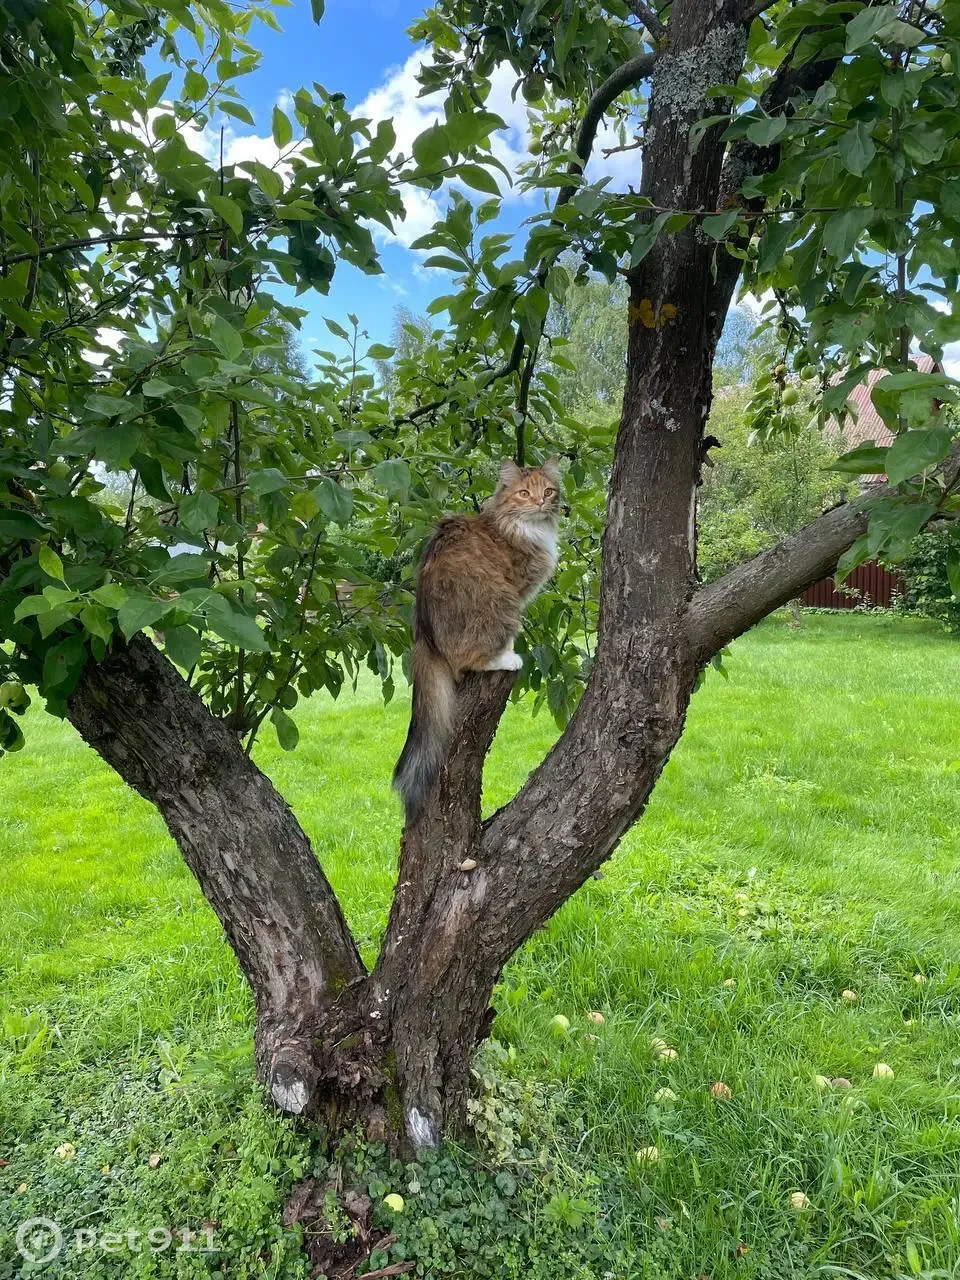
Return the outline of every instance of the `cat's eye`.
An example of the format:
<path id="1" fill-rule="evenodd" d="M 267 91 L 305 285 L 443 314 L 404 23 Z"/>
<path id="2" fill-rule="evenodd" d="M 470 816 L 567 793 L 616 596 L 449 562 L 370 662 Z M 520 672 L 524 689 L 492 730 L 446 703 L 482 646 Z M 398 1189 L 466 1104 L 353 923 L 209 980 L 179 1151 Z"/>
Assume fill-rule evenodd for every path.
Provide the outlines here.
<path id="1" fill-rule="evenodd" d="M 545 497 L 549 498 L 555 496 L 557 492 L 556 488 L 549 487 L 544 490 Z"/>
<path id="2" fill-rule="evenodd" d="M 518 496 L 526 497 L 530 496 L 528 489 L 520 489 L 516 491 Z"/>

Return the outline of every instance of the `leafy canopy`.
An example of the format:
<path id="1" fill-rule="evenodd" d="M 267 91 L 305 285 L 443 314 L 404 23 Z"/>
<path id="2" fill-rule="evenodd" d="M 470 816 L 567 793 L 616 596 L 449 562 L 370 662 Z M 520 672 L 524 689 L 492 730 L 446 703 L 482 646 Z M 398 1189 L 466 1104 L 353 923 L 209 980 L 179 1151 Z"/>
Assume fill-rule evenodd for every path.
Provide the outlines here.
<path id="1" fill-rule="evenodd" d="M 951 446 L 952 430 L 930 407 L 956 399 L 952 382 L 908 369 L 914 344 L 938 357 L 953 338 L 960 222 L 960 4 L 895 9 L 781 0 L 751 27 L 747 65 L 720 123 L 729 141 L 779 146 L 779 163 L 719 210 L 666 209 L 582 176 L 573 149 L 582 112 L 596 85 L 633 56 L 661 49 L 625 0 L 596 4 L 443 1 L 411 29 L 432 51 L 421 82 L 444 95 L 444 116 L 400 155 L 391 122 L 353 118 L 342 95 L 315 85 L 271 116 L 276 162 L 220 163 L 219 125 L 251 121 L 238 87 L 257 63 L 253 26 L 273 13 L 257 5 L 116 2 L 97 16 L 76 0 L 23 0 L 0 13 L 0 500 L 0 747 L 19 747 L 24 684 L 37 684 L 52 711 L 61 711 L 87 660 L 150 627 L 212 708 L 250 738 L 269 715 L 284 746 L 296 744 L 291 706 L 320 686 L 334 691 L 365 660 L 391 688 L 392 663 L 406 645 L 414 553 L 440 509 L 480 501 L 504 452 L 560 453 L 567 457 L 568 539 L 554 589 L 537 600 L 523 644 L 532 656 L 524 678 L 563 720 L 589 671 L 603 498 L 612 442 L 610 415 L 572 414 L 564 336 L 548 327 L 550 309 L 597 272 L 611 282 L 691 221 L 725 254 L 741 258 L 746 285 L 768 303 L 775 350 L 751 410 L 758 435 L 775 435 L 784 425 L 782 365 L 809 371 L 820 417 L 836 413 L 869 366 L 894 370 L 875 393 L 878 409 L 901 436 L 878 460 L 899 488 L 881 503 L 857 556 L 899 554 L 932 513 L 949 505 L 933 472 Z M 286 333 L 301 320 L 295 294 L 326 289 L 341 262 L 371 274 L 381 270 L 373 231 L 402 216 L 405 183 L 446 192 L 446 214 L 418 245 L 454 283 L 430 308 L 437 328 L 406 353 L 367 343 L 359 317 L 328 321 L 333 341 L 309 378 L 291 357 Z M 516 181 L 543 197 L 520 243 L 494 226 L 510 177 L 489 150 L 502 121 L 487 106 L 493 69 L 511 64 L 531 116 L 531 156 Z M 787 58 L 829 60 L 833 74 L 815 96 L 767 113 L 762 93 Z M 647 103 L 640 87 L 609 109 L 626 146 Z M 640 307 L 633 323 L 684 323 L 684 316 L 648 317 Z M 694 84 L 706 114 L 720 87 Z M 392 360 L 386 384 L 373 371 Z"/>

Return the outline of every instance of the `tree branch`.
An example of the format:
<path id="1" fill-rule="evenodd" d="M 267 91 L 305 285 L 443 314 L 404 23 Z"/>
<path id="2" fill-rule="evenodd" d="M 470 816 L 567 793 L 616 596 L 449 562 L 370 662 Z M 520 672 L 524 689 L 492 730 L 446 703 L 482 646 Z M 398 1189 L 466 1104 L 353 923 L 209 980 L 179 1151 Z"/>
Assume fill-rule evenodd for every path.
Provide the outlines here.
<path id="1" fill-rule="evenodd" d="M 895 490 L 885 485 L 826 512 L 797 533 L 701 589 L 691 599 L 686 615 L 688 632 L 698 661 L 702 664 L 755 623 L 834 570 L 841 556 L 867 529 L 871 508 L 878 498 L 890 496 Z M 940 499 L 945 498 L 960 479 L 960 445 L 956 446 L 938 473 L 944 485 Z"/>
<path id="2" fill-rule="evenodd" d="M 207 234 L 219 234 L 216 229 L 204 227 L 187 230 L 163 231 L 152 232 L 145 230 L 125 233 L 117 232 L 95 236 L 78 238 L 46 246 L 42 246 L 34 251 L 20 253 L 0 259 L 0 269 L 4 270 L 21 262 L 28 261 L 37 261 L 57 254 L 74 250 L 91 248 L 102 244 L 106 244 L 160 240 L 186 240 Z"/>
<path id="3" fill-rule="evenodd" d="M 570 175 L 578 176 L 582 174 L 591 155 L 599 125 L 605 112 L 618 95 L 650 75 L 655 61 L 655 54 L 641 54 L 626 63 L 609 77 L 597 90 L 588 103 L 577 137 L 575 149 L 579 160 L 569 166 Z M 510 356 L 495 372 L 485 385 L 489 386 L 520 369 L 525 343 L 522 331 L 518 328 Z M 448 397 L 441 397 L 394 419 L 394 426 L 412 423 L 447 404 Z M 571 185 L 560 189 L 554 207 L 555 211 L 570 201 L 578 188 Z M 536 278 L 541 287 L 546 278 L 547 270 L 543 267 Z"/>
<path id="4" fill-rule="evenodd" d="M 604 81 L 589 100 L 577 136 L 575 147 L 578 160 L 570 165 L 568 172 L 574 177 L 582 174 L 591 155 L 600 123 L 606 110 L 621 93 L 641 82 L 651 74 L 656 58 L 655 53 L 645 53 L 632 58 Z M 522 331 L 518 328 L 510 355 L 486 383 L 487 387 L 518 371 L 521 365 L 525 343 Z M 394 426 L 412 423 L 443 407 L 450 397 L 444 395 L 394 419 Z M 554 207 L 554 211 L 568 203 L 578 189 L 571 184 L 560 189 Z M 542 266 L 536 278 L 537 282 L 542 287 L 549 267 Z M 530 378 L 534 367 L 529 364 Z"/>
<path id="5" fill-rule="evenodd" d="M 797 596 L 810 585 L 833 571 L 842 555 L 867 528 L 872 495 L 867 495 L 830 510 L 800 531 L 698 591 L 691 600 L 687 613 L 689 633 L 699 661 L 704 663 L 731 641 L 775 609 Z"/>
<path id="6" fill-rule="evenodd" d="M 722 209 L 738 205 L 755 212 L 762 210 L 762 201 L 746 202 L 740 192 L 746 177 L 770 173 L 780 164 L 780 145 L 760 146 L 743 137 L 731 147 L 722 169 L 718 207 Z M 799 33 L 792 49 L 761 98 L 760 105 L 767 114 L 783 112 L 791 115 L 790 100 L 798 95 L 811 96 L 833 75 L 839 59 L 809 61 L 798 67 L 793 66 L 794 52 L 803 36 L 808 33 L 806 29 Z M 743 261 L 730 253 L 718 252 L 716 261 L 717 271 L 709 302 L 711 331 L 715 341 L 719 340 L 728 310 L 742 273 Z M 748 25 L 757 15 L 751 10 L 747 17 Z"/>
<path id="7" fill-rule="evenodd" d="M 628 6 L 635 16 L 639 18 L 650 33 L 659 44 L 666 36 L 666 29 L 653 7 L 642 0 L 627 0 Z M 770 4 L 776 0 L 769 0 Z"/>
<path id="8" fill-rule="evenodd" d="M 569 171 L 573 177 L 582 175 L 590 158 L 601 121 L 606 111 L 619 96 L 628 89 L 636 86 L 651 75 L 657 58 L 656 53 L 643 53 L 629 60 L 608 77 L 596 90 L 589 101 L 577 135 L 575 149 L 578 161 L 571 164 Z M 572 185 L 561 188 L 555 204 L 555 210 L 568 203 L 578 189 Z"/>

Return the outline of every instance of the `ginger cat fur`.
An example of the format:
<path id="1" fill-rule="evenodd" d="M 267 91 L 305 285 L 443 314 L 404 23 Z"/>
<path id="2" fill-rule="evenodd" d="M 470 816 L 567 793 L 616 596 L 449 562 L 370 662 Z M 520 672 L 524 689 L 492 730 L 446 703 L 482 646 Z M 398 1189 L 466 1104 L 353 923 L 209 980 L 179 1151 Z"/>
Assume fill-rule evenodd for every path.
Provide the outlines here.
<path id="1" fill-rule="evenodd" d="M 393 785 L 402 796 L 408 821 L 416 816 L 447 755 L 454 716 L 457 682 L 465 671 L 521 670 L 522 659 L 512 648 L 521 625 L 522 611 L 553 573 L 557 560 L 557 533 L 559 514 L 559 470 L 552 458 L 538 468 L 521 468 L 510 460 L 503 464 L 497 489 L 478 514 L 449 516 L 439 522 L 423 554 L 417 582 L 412 662 L 413 708 L 407 739 L 393 775 Z"/>

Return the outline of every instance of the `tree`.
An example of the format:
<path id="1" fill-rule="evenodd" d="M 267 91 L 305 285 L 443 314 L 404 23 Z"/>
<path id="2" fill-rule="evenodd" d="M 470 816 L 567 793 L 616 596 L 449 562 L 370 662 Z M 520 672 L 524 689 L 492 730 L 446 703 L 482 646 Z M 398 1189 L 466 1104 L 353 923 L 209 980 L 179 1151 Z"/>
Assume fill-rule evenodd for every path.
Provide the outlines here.
<path id="1" fill-rule="evenodd" d="M 930 407 L 957 398 L 952 382 L 909 369 L 911 342 L 936 355 L 955 327 L 930 299 L 956 291 L 958 88 L 951 53 L 960 28 L 957 9 L 677 0 L 656 12 L 640 0 L 594 3 L 440 0 L 412 30 L 433 51 L 421 83 L 444 94 L 444 115 L 399 156 L 391 123 L 352 119 L 340 94 L 298 92 L 291 117 L 273 111 L 276 162 L 221 163 L 213 112 L 246 118 L 232 81 L 257 60 L 248 38 L 255 10 L 168 1 L 144 15 L 59 1 L 5 9 L 0 55 L 17 88 L 0 123 L 6 181 L 1 216 L 4 380 L 0 592 L 3 745 L 14 750 L 28 683 L 160 812 L 222 924 L 255 997 L 257 1070 L 279 1106 L 431 1145 L 462 1118 L 472 1051 L 489 1026 L 491 992 L 508 958 L 607 857 L 642 811 L 678 738 L 701 668 L 737 635 L 838 564 L 900 551 L 931 518 L 956 512 L 953 432 Z M 525 676 L 567 728 L 508 806 L 481 822 L 482 762 L 513 684 L 510 674 L 468 676 L 460 687 L 457 744 L 420 817 L 404 831 L 395 899 L 378 961 L 368 974 L 330 886 L 291 811 L 250 758 L 249 747 L 268 716 L 284 746 L 296 745 L 291 706 L 321 686 L 334 691 L 366 660 L 391 690 L 392 660 L 405 649 L 409 590 L 363 579 L 364 551 L 413 549 L 443 505 L 479 501 L 505 447 L 522 460 L 549 448 L 563 431 L 570 534 L 554 592 L 537 601 L 525 638 Z M 873 398 L 899 435 L 888 450 L 862 450 L 845 465 L 888 474 L 880 495 L 845 503 L 703 588 L 696 574 L 696 501 L 714 358 L 739 283 L 772 298 L 778 365 L 816 368 L 821 414 L 833 414 L 867 367 L 891 368 Z M 449 316 L 429 364 L 410 360 L 393 410 L 367 367 L 390 349 L 365 349 L 358 318 L 328 326 L 346 353 L 326 352 L 309 387 L 283 372 L 280 320 L 299 321 L 281 287 L 325 289 L 339 261 L 380 270 L 368 223 L 401 217 L 403 183 L 435 190 L 454 181 L 446 214 L 419 244 L 458 284 L 430 307 Z M 569 251 L 628 287 L 625 391 L 616 441 L 578 425 L 559 396 L 563 354 L 543 331 L 551 302 L 573 286 L 560 258 Z M 488 229 L 500 206 L 488 77 L 508 62 L 533 113 L 536 150 L 520 181 L 551 196 L 517 258 L 502 262 L 511 238 Z M 606 114 L 644 117 L 637 189 L 619 194 L 583 175 Z M 102 470 L 131 470 L 162 508 L 110 511 L 93 503 Z M 787 380 L 775 365 L 759 378 L 756 430 L 779 430 Z M 170 68 L 148 81 L 146 50 Z M 486 196 L 475 209 L 459 188 Z"/>

